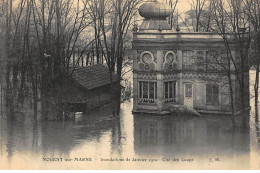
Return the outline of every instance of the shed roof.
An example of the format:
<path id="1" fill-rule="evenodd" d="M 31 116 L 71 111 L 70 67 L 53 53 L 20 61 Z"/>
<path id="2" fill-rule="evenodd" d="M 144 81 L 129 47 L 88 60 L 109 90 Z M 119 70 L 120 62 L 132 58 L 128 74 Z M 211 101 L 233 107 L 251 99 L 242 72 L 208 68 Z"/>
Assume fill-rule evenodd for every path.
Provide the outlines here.
<path id="1" fill-rule="evenodd" d="M 73 79 L 84 87 L 88 89 L 91 89 L 110 84 L 110 79 L 109 70 L 105 65 L 101 64 L 96 64 L 96 65 L 74 68 L 76 69 L 72 70 L 72 77 Z M 116 82 L 118 79 L 117 75 L 113 73 L 112 74 L 112 78 L 113 82 Z"/>

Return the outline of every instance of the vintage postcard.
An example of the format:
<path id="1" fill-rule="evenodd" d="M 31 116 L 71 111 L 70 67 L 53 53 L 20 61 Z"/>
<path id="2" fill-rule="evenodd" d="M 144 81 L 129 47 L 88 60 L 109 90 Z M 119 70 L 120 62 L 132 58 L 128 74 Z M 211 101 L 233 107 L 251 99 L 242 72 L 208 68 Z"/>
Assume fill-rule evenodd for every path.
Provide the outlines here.
<path id="1" fill-rule="evenodd" d="M 260 170 L 260 164 L 259 79 L 260 53 L 260 2 L 255 0 L 80 0 L 0 0 L 0 67 L 0 170 Z"/>

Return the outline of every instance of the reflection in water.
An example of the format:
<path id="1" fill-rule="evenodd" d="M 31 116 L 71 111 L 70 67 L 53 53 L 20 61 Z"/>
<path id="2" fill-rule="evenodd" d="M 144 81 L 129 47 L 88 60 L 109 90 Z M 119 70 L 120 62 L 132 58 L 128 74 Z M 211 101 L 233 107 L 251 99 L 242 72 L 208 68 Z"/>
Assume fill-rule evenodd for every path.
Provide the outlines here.
<path id="1" fill-rule="evenodd" d="M 9 128 L 8 126 L 7 132 L 8 130 L 7 135 L 7 141 L 6 146 L 9 160 L 10 159 L 11 159 L 13 155 L 14 145 L 14 138 L 13 140 L 14 136 L 14 127 L 13 122 L 8 122 Z"/>
<path id="2" fill-rule="evenodd" d="M 94 144 L 102 143 L 103 134 L 111 136 L 111 143 L 112 151 L 120 155 L 120 124 L 119 117 L 114 116 L 109 108 L 104 108 L 91 114 L 80 117 L 75 121 L 54 121 L 33 123 L 29 118 L 22 122 L 18 121 L 8 123 L 6 119 L 0 119 L 1 123 L 0 129 L 1 131 L 1 153 L 0 162 L 5 164 L 7 157 L 10 167 L 15 162 L 14 158 L 20 158 L 20 156 L 29 160 L 31 156 L 34 157 L 40 157 L 40 162 L 43 157 L 69 157 L 73 150 L 78 149 L 82 150 L 82 144 L 88 142 Z M 3 164 L 1 164 L 0 169 L 2 168 Z M 83 152 L 84 155 L 87 152 Z"/>
<path id="3" fill-rule="evenodd" d="M 230 118 L 223 116 L 207 116 L 198 118 L 194 118 L 162 117 L 146 115 L 136 115 L 134 118 L 134 135 L 136 152 L 143 155 L 156 155 L 161 154 L 169 156 L 196 155 L 199 156 L 208 155 L 212 153 L 224 156 L 230 156 L 234 154 L 249 154 L 249 130 L 232 128 L 232 121 Z"/>

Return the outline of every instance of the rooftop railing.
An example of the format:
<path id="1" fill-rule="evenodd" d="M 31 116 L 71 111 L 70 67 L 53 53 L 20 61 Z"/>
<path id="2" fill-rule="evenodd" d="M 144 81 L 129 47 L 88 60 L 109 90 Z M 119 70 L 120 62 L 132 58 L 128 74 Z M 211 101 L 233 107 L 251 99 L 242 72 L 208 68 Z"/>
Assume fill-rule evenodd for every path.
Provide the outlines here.
<path id="1" fill-rule="evenodd" d="M 196 32 L 187 33 L 177 32 L 171 32 L 167 31 L 161 32 L 154 30 L 146 30 L 145 32 L 143 31 L 138 32 L 134 33 L 134 40 L 138 40 L 142 39 L 146 40 L 147 39 L 184 39 L 214 39 L 218 40 L 222 39 L 223 41 L 223 37 L 219 34 L 218 33 L 202 32 L 204 33 Z M 227 38 L 234 38 L 236 34 L 228 33 L 224 36 Z"/>

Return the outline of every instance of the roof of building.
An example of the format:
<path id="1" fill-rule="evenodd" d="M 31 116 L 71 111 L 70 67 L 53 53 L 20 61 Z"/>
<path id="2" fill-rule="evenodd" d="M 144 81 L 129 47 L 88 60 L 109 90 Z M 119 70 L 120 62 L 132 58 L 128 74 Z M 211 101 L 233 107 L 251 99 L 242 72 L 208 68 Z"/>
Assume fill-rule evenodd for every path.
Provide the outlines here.
<path id="1" fill-rule="evenodd" d="M 141 24 L 139 29 L 142 30 L 171 30 L 171 28 L 167 21 L 165 20 L 143 20 L 142 24 Z"/>
<path id="2" fill-rule="evenodd" d="M 145 3 L 139 7 L 139 13 L 142 17 L 147 18 L 157 18 L 166 19 L 166 17 L 169 17 L 173 11 L 167 4 L 163 3 L 161 3 L 156 1 L 154 2 L 149 2 Z"/>
<path id="3" fill-rule="evenodd" d="M 73 70 L 72 71 L 72 77 L 73 79 L 84 87 L 88 89 L 91 89 L 110 84 L 110 79 L 109 70 L 105 65 L 101 64 L 97 64 L 95 65 L 89 66 L 76 68 Z M 112 74 L 112 78 L 113 82 L 116 82 L 118 79 L 117 75 L 113 73 Z"/>
<path id="4" fill-rule="evenodd" d="M 171 30 L 171 28 L 166 19 L 168 17 L 172 14 L 173 10 L 166 4 L 155 1 L 153 2 L 147 2 L 140 6 L 139 9 L 139 14 L 143 17 L 145 18 L 140 26 L 139 30 Z"/>

